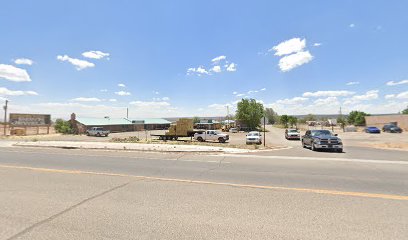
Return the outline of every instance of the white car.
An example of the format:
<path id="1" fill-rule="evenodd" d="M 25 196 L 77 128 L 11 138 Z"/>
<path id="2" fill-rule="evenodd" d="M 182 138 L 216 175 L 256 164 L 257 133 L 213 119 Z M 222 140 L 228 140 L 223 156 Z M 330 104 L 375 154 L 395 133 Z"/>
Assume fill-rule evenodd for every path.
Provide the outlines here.
<path id="1" fill-rule="evenodd" d="M 246 142 L 247 146 L 249 144 L 262 144 L 262 134 L 260 132 L 256 131 L 253 131 L 249 132 L 246 136 Z"/>
<path id="2" fill-rule="evenodd" d="M 200 142 L 211 141 L 217 141 L 221 143 L 224 143 L 229 140 L 229 135 L 227 134 L 225 134 L 217 130 L 207 130 L 199 133 L 195 133 L 194 135 L 194 139 Z"/>
<path id="3" fill-rule="evenodd" d="M 286 129 L 285 132 L 285 138 L 288 140 L 293 139 L 300 140 L 301 136 L 300 138 L 300 132 L 296 129 Z"/>

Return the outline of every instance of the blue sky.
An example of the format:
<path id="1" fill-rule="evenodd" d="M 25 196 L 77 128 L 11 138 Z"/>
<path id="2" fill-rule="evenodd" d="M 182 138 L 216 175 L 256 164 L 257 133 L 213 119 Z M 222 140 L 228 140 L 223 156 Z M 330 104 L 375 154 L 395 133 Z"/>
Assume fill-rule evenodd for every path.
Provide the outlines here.
<path id="1" fill-rule="evenodd" d="M 2 1 L 0 11 L 0 100 L 10 99 L 10 112 L 50 113 L 55 117 L 68 117 L 72 111 L 83 117 L 101 116 L 124 117 L 128 106 L 132 117 L 208 116 L 225 115 L 227 105 L 233 112 L 237 101 L 244 97 L 254 98 L 273 108 L 280 114 L 337 113 L 341 105 L 344 113 L 353 110 L 362 110 L 371 113 L 395 113 L 408 106 L 408 17 L 406 13 L 408 5 L 406 1 L 326 1 L 185 1 Z"/>

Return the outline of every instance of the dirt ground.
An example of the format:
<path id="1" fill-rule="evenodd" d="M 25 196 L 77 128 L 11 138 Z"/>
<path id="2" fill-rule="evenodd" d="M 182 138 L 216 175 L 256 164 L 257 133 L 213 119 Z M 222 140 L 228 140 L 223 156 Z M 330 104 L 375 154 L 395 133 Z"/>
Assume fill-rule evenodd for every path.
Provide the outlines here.
<path id="1" fill-rule="evenodd" d="M 387 149 L 408 150 L 408 133 L 406 132 L 399 134 L 388 133 L 374 134 L 368 134 L 361 131 L 357 132 L 344 132 L 340 129 L 334 129 L 334 132 L 338 134 L 346 146 L 372 147 L 374 148 Z M 47 135 L 25 136 L 21 137 L 15 136 L 4 138 L 3 139 L 22 141 L 71 141 L 108 142 L 115 138 L 120 138 L 137 137 L 143 142 L 155 142 L 159 143 L 164 142 L 151 137 L 150 134 L 162 134 L 166 131 L 139 131 L 137 132 L 111 133 L 108 137 L 92 137 L 84 135 L 69 135 L 53 134 Z M 267 148 L 281 148 L 293 146 L 300 146 L 300 141 L 293 140 L 289 141 L 284 138 L 284 129 L 275 127 L 269 125 L 265 128 L 270 132 L 266 132 L 266 142 Z M 186 144 L 186 143 L 202 145 L 221 145 L 227 147 L 234 147 L 254 149 L 256 148 L 263 149 L 263 146 L 247 146 L 245 143 L 246 132 L 240 132 L 238 133 L 229 133 L 230 137 L 230 141 L 224 144 L 216 143 L 199 143 L 195 141 L 190 142 L 190 138 L 182 138 L 177 141 L 167 141 L 167 143 Z M 301 134 L 303 135 L 308 127 L 302 126 Z"/>

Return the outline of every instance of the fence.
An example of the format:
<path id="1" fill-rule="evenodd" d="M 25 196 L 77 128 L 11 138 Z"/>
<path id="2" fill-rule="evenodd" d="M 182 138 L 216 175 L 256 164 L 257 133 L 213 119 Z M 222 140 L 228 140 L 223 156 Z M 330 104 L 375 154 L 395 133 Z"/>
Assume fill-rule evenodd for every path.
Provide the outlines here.
<path id="1" fill-rule="evenodd" d="M 4 128 L 6 128 L 6 136 L 13 135 L 34 135 L 51 134 L 55 133 L 54 127 L 52 126 L 17 126 L 0 124 L 0 136 L 4 136 Z"/>

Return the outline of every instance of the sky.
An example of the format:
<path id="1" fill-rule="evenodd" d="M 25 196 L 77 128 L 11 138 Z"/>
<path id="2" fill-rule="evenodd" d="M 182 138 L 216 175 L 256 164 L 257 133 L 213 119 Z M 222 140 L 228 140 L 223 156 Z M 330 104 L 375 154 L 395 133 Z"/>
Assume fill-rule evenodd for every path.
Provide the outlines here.
<path id="1" fill-rule="evenodd" d="M 0 103 L 9 100 L 9 113 L 40 113 L 68 119 L 72 112 L 82 117 L 126 117 L 126 107 L 131 118 L 198 116 L 223 116 L 236 110 L 236 103 L 243 98 L 253 98 L 281 114 L 335 114 L 358 110 L 373 114 L 386 113 L 397 113 L 408 106 L 408 26 L 408 1 L 316 1 L 280 1 L 184 0 L 166 1 L 96 0 L 46 1 L 2 0 L 0 10 Z"/>

